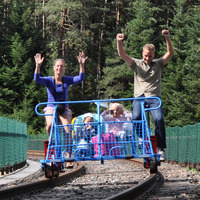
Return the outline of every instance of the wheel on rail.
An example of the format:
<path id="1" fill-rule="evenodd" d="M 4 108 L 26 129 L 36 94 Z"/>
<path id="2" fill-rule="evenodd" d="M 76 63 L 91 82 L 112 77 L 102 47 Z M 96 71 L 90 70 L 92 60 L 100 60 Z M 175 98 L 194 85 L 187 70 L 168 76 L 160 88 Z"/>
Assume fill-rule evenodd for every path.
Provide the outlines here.
<path id="1" fill-rule="evenodd" d="M 45 177 L 48 178 L 53 179 L 55 176 L 57 178 L 59 175 L 60 167 L 55 165 L 54 163 L 51 163 L 51 166 L 46 164 L 44 166 Z"/>
<path id="2" fill-rule="evenodd" d="M 53 177 L 52 172 L 52 167 L 49 165 L 45 164 L 44 167 L 45 177 L 48 178 L 52 178 Z"/>
<path id="3" fill-rule="evenodd" d="M 51 165 L 52 169 L 52 177 L 58 177 L 59 176 L 60 166 L 52 163 L 52 167 Z"/>
<path id="4" fill-rule="evenodd" d="M 149 162 L 150 172 L 151 173 L 156 173 L 157 171 L 157 161 L 156 157 L 152 157 L 154 158 L 150 158 Z"/>

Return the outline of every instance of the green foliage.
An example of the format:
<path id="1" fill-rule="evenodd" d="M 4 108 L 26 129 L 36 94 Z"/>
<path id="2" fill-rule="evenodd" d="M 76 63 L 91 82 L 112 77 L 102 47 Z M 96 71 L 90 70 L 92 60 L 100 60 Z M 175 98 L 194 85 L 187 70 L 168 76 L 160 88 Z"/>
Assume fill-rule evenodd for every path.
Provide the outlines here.
<path id="1" fill-rule="evenodd" d="M 105 67 L 103 71 L 104 73 L 103 79 L 102 79 L 100 83 L 101 87 L 101 91 L 102 91 L 101 95 L 102 99 L 117 98 L 128 98 L 133 97 L 133 91 L 131 86 L 133 85 L 133 81 L 131 83 L 131 80 L 133 80 L 133 72 L 130 70 L 128 66 L 124 64 L 124 65 L 112 67 Z"/>
<path id="2" fill-rule="evenodd" d="M 143 45 L 147 43 L 150 43 L 153 39 L 154 30 L 152 29 L 154 24 L 156 23 L 156 19 L 153 18 L 153 9 L 149 8 L 151 6 L 147 1 L 144 0 L 140 1 L 136 1 L 132 4 L 133 8 L 132 8 L 135 14 L 135 18 L 128 22 L 126 26 L 122 29 L 122 33 L 124 33 L 126 37 L 125 41 L 123 42 L 126 50 L 127 54 L 136 58 L 141 58 L 141 54 Z M 111 52 L 106 61 L 107 67 L 105 67 L 103 71 L 104 75 L 102 81 L 100 82 L 102 95 L 102 98 L 112 98 L 133 97 L 133 85 L 134 75 L 133 73 L 126 64 L 121 64 L 118 56 L 116 52 L 116 41 L 115 39 L 112 46 L 113 48 Z"/>
<path id="3" fill-rule="evenodd" d="M 199 37 L 200 39 L 199 23 L 200 19 L 199 14 L 199 8 L 192 9 L 193 7 L 187 8 L 187 1 L 176 1 L 177 5 L 174 9 L 176 12 L 173 19 L 172 24 L 172 39 L 175 51 L 175 54 L 167 67 L 164 71 L 163 78 L 163 98 L 166 123 L 169 126 L 183 126 L 187 124 L 193 124 L 199 122 L 199 69 L 200 65 L 199 50 Z"/>
<path id="4" fill-rule="evenodd" d="M 66 75 L 77 75 L 79 71 L 77 56 L 79 51 L 84 51 L 88 57 L 85 67 L 86 73 L 86 80 L 81 84 L 71 86 L 69 90 L 69 100 L 116 98 L 133 97 L 133 86 L 134 76 L 133 72 L 118 56 L 116 48 L 116 34 L 122 31 L 125 35 L 124 47 L 129 55 L 136 58 L 141 58 L 142 46 L 147 43 L 153 43 L 156 47 L 156 58 L 164 55 L 166 51 L 165 41 L 161 34 L 162 29 L 169 29 L 174 47 L 175 53 L 164 72 L 162 79 L 162 96 L 166 126 L 181 126 L 198 122 L 200 117 L 200 104 L 199 100 L 200 88 L 199 77 L 200 59 L 199 55 L 200 29 L 199 0 L 188 1 L 174 0 L 160 1 L 134 0 L 120 1 L 88 0 L 47 0 L 44 7 L 41 0 L 33 1 L 15 0 L 11 1 L 0 1 L 0 32 L 1 36 L 0 41 L 0 112 L 1 116 L 7 116 L 28 123 L 28 133 L 45 133 L 45 118 L 35 115 L 34 108 L 37 103 L 46 101 L 46 88 L 33 82 L 33 75 L 35 66 L 34 56 L 38 51 L 46 58 L 41 68 L 41 76 L 53 75 L 52 65 L 55 58 L 64 58 L 66 62 Z M 71 108 L 74 116 L 95 110 L 95 105 L 82 105 L 78 106 L 72 105 Z M 132 105 L 126 105 L 129 109 Z"/>

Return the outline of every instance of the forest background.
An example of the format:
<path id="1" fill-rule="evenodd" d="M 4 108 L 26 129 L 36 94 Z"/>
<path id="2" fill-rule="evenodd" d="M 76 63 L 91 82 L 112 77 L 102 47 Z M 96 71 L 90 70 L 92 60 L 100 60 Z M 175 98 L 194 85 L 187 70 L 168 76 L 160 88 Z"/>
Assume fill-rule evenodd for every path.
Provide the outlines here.
<path id="1" fill-rule="evenodd" d="M 71 86 L 69 92 L 69 101 L 82 100 L 120 98 L 126 98 L 133 97 L 133 85 L 134 77 L 133 73 L 117 54 L 116 43 L 116 35 L 122 31 L 125 35 L 124 47 L 129 55 L 136 58 L 141 58 L 142 48 L 145 43 L 153 43 L 156 48 L 156 58 L 163 56 L 166 51 L 166 43 L 161 33 L 162 29 L 170 30 L 172 42 L 174 46 L 175 53 L 164 72 L 162 79 L 162 98 L 166 125 L 171 127 L 199 123 L 200 117 L 200 0 L 93 0 L 1 0 L 0 5 L 0 88 L 0 115 L 28 123 L 28 134 L 45 133 L 45 123 L 44 118 L 35 114 L 34 107 L 40 102 L 46 102 L 46 88 L 34 82 L 33 77 L 35 67 L 34 56 L 38 51 L 46 58 L 41 68 L 41 76 L 53 75 L 53 59 L 60 57 L 66 60 L 66 75 L 77 75 L 79 71 L 77 56 L 79 51 L 84 51 L 88 58 L 86 62 L 86 80 L 81 84 Z M 70 105 L 74 117 L 94 109 L 85 105 L 76 106 Z"/>

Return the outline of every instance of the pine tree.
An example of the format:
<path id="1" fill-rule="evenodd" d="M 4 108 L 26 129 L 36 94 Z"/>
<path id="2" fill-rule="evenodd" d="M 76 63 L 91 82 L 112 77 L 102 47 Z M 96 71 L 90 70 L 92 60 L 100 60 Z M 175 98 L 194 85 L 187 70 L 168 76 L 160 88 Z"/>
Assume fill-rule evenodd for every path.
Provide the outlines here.
<path id="1" fill-rule="evenodd" d="M 169 126 L 182 126 L 188 124 L 192 124 L 198 121 L 198 91 L 199 67 L 200 64 L 198 56 L 199 47 L 199 40 L 198 42 L 200 36 L 199 31 L 199 6 L 196 6 L 188 8 L 187 1 L 181 1 L 177 0 L 175 10 L 176 12 L 172 22 L 172 26 L 171 30 L 172 36 L 172 41 L 174 45 L 175 53 L 176 54 L 172 57 L 172 61 L 167 66 L 168 69 L 164 71 L 163 86 L 164 105 L 164 109 L 166 116 L 166 124 Z"/>
<path id="2" fill-rule="evenodd" d="M 169 29 L 175 50 L 175 54 L 164 71 L 162 81 L 162 97 L 166 122 L 168 126 L 184 125 L 190 123 L 195 123 L 199 121 L 200 110 L 199 105 L 199 37 L 199 0 L 176 0 L 142 1 L 104 0 L 37 0 L 33 1 L 13 0 L 13 1 L 0 1 L 0 37 L 0 63 L 0 114 L 24 121 L 28 123 L 29 132 L 45 132 L 44 125 L 44 117 L 35 116 L 34 108 L 37 103 L 46 101 L 46 89 L 33 81 L 33 74 L 35 65 L 33 56 L 39 51 L 46 58 L 41 69 L 41 76 L 53 75 L 52 65 L 55 58 L 60 57 L 64 58 L 66 62 L 66 75 L 77 75 L 79 71 L 77 56 L 79 51 L 84 51 L 89 58 L 86 63 L 86 78 L 84 83 L 70 87 L 69 94 L 69 100 L 78 100 L 85 99 L 133 97 L 133 73 L 117 54 L 116 43 L 116 34 L 122 31 L 125 35 L 124 47 L 129 55 L 136 58 L 141 58 L 142 47 L 146 43 L 153 43 L 156 47 L 156 58 L 161 57 L 166 51 L 165 41 L 161 34 L 161 29 Z M 75 116 L 94 109 L 94 107 L 85 105 L 80 107 L 73 106 L 72 111 Z"/>
<path id="3" fill-rule="evenodd" d="M 6 10 L 6 14 L 2 13 L 5 18 L 5 22 L 6 40 L 4 41 L 6 52 L 5 50 L 4 63 L 1 68 L 0 81 L 1 86 L 0 91 L 2 97 L 0 101 L 0 112 L 4 115 L 9 115 L 10 118 L 14 118 L 20 120 L 24 122 L 31 123 L 35 115 L 34 108 L 36 104 L 33 96 L 31 85 L 33 80 L 34 64 L 33 57 L 35 53 L 35 49 L 39 49 L 38 40 L 42 46 L 41 38 L 39 36 L 39 31 L 35 29 L 35 25 L 34 23 L 35 17 L 33 12 L 35 8 L 33 4 L 25 2 L 22 0 L 15 0 L 4 4 L 4 10 Z M 40 94 L 40 98 L 43 93 Z"/>
<path id="4" fill-rule="evenodd" d="M 125 41 L 123 41 L 124 47 L 127 54 L 133 57 L 137 58 L 141 58 L 142 48 L 144 44 L 149 43 L 153 43 L 155 39 L 155 35 L 154 32 L 153 27 L 156 21 L 153 16 L 153 9 L 149 8 L 149 2 L 144 0 L 140 1 L 135 1 L 132 5 L 132 9 L 135 14 L 134 19 L 127 23 L 125 27 L 122 31 L 125 35 Z M 124 62 L 120 60 L 119 56 L 117 54 L 116 39 L 113 44 L 113 48 L 106 63 L 108 67 L 105 68 L 104 73 L 103 80 L 99 83 L 101 84 L 102 98 L 116 98 L 133 97 L 133 82 L 134 78 L 133 73 Z"/>

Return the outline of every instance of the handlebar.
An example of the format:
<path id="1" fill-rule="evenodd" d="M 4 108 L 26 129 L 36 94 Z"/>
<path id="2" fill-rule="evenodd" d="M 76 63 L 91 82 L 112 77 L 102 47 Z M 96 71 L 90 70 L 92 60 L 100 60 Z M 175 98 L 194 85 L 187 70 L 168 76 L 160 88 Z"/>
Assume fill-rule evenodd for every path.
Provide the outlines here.
<path id="1" fill-rule="evenodd" d="M 92 100 L 76 101 L 69 101 L 53 102 L 44 102 L 38 103 L 35 107 L 35 111 L 37 115 L 42 116 L 52 115 L 54 114 L 49 114 L 39 113 L 38 111 L 38 107 L 43 105 L 52 104 L 53 104 L 54 108 L 57 108 L 57 104 L 72 104 L 89 103 L 94 103 L 96 104 L 98 109 L 100 109 L 101 103 L 109 102 L 126 101 L 141 100 L 141 103 L 145 104 L 144 103 L 146 99 L 157 99 L 159 101 L 159 105 L 157 107 L 153 108 L 145 108 L 145 111 L 154 110 L 158 109 L 159 108 L 160 108 L 162 103 L 160 98 L 158 97 L 139 97 L 135 98 L 128 98 L 116 99 L 112 99 L 96 100 Z"/>

